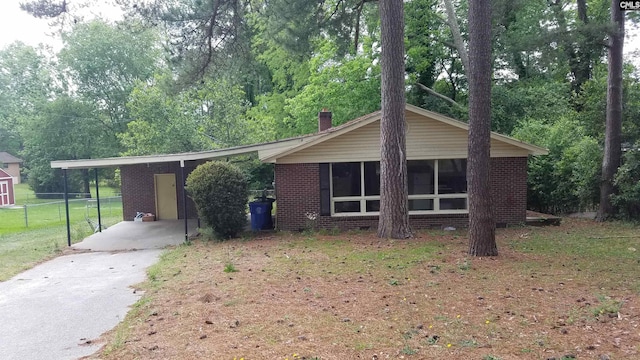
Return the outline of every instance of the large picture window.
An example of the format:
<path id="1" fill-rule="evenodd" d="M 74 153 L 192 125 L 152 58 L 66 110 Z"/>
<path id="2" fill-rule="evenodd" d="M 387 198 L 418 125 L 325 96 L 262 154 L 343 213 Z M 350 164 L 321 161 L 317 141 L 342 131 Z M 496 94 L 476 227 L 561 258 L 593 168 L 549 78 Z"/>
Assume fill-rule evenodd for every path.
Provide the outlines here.
<path id="1" fill-rule="evenodd" d="M 447 213 L 466 213 L 468 209 L 466 175 L 466 159 L 449 159 L 445 160 L 408 160 L 407 165 L 409 210 L 410 214 Z M 353 215 L 378 215 L 380 206 L 380 162 L 350 162 L 348 163 L 332 163 L 330 167 L 331 175 L 331 214 L 346 216 Z"/>

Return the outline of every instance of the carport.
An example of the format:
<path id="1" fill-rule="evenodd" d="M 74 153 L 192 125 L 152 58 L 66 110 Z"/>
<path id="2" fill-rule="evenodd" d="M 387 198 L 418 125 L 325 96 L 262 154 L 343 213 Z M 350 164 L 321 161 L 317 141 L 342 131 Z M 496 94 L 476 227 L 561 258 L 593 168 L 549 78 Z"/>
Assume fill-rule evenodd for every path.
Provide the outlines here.
<path id="1" fill-rule="evenodd" d="M 199 152 L 172 154 L 91 159 L 51 161 L 51 167 L 62 169 L 64 180 L 64 195 L 68 246 L 71 246 L 71 235 L 69 213 L 68 180 L 68 170 L 93 169 L 95 174 L 96 200 L 98 212 L 98 230 L 102 232 L 102 222 L 100 210 L 99 179 L 98 168 L 119 168 L 121 172 L 121 189 L 123 205 L 123 220 L 133 221 L 136 211 L 147 212 L 152 212 L 158 216 L 158 220 L 184 220 L 184 240 L 188 239 L 189 219 L 197 219 L 197 214 L 194 203 L 187 197 L 185 186 L 187 176 L 195 167 L 207 161 L 228 158 L 232 156 L 251 154 L 257 152 L 270 152 L 296 145 L 304 141 L 305 137 L 299 137 L 272 142 Z"/>
<path id="2" fill-rule="evenodd" d="M 91 235 L 86 238 L 81 242 L 73 244 L 72 248 L 80 250 L 103 251 L 111 252 L 116 251 L 159 249 L 172 245 L 178 245 L 182 243 L 181 236 L 181 220 L 163 220 L 165 221 L 143 222 L 124 221 L 111 226 L 103 232 L 98 232 Z M 189 228 L 193 230 L 196 225 L 196 219 L 189 219 Z"/>

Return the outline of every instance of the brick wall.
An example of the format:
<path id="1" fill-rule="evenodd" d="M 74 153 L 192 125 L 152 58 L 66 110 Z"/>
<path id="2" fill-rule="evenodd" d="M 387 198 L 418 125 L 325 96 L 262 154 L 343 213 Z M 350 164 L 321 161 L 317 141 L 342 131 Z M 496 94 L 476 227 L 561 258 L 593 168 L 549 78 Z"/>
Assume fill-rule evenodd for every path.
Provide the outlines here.
<path id="1" fill-rule="evenodd" d="M 527 181 L 527 157 L 510 157 L 508 158 L 491 158 L 491 182 L 492 202 L 494 209 L 494 215 L 498 226 L 503 225 L 511 225 L 524 223 L 526 219 Z"/>
<path id="2" fill-rule="evenodd" d="M 309 163 L 305 164 L 276 164 L 275 169 L 276 196 L 277 202 L 277 228 L 284 230 L 293 230 L 304 229 L 306 224 L 307 219 L 305 214 L 308 212 L 320 213 L 320 194 L 319 171 L 319 165 L 315 163 Z"/>
<path id="3" fill-rule="evenodd" d="M 156 213 L 155 200 L 154 174 L 164 174 L 173 173 L 176 177 L 176 187 L 178 207 L 178 219 L 184 219 L 182 188 L 183 179 L 181 179 L 180 166 L 178 162 L 172 163 L 142 164 L 121 166 L 120 170 L 122 199 L 123 205 L 123 219 L 127 221 L 132 221 L 138 211 Z M 189 218 L 197 218 L 195 205 L 191 199 L 187 197 L 187 214 Z M 194 162 L 185 163 L 185 177 L 199 164 Z"/>
<path id="4" fill-rule="evenodd" d="M 319 164 L 275 164 L 275 175 L 277 206 L 277 228 L 281 230 L 297 231 L 305 228 L 308 221 L 304 213 L 311 212 L 320 213 Z M 497 226 L 513 225 L 523 223 L 526 218 L 526 200 L 527 158 L 491 158 L 491 176 L 492 196 Z M 464 214 L 410 215 L 410 225 L 415 228 L 441 228 L 449 226 L 460 227 L 468 227 L 468 216 Z M 322 228 L 332 229 L 336 227 L 342 229 L 376 229 L 378 222 L 377 216 L 340 217 L 318 216 L 317 225 Z"/>

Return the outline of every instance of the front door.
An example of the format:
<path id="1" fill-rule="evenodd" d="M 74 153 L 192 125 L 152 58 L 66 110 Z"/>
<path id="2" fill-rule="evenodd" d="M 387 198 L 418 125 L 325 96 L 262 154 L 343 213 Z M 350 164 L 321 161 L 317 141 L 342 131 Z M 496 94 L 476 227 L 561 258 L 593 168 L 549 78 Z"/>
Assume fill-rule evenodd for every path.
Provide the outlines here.
<path id="1" fill-rule="evenodd" d="M 0 181 L 0 206 L 10 205 L 9 192 L 9 182 L 7 181 Z"/>
<path id="2" fill-rule="evenodd" d="M 156 204 L 156 218 L 159 220 L 171 220 L 178 219 L 177 203 L 176 180 L 175 174 L 154 174 Z"/>

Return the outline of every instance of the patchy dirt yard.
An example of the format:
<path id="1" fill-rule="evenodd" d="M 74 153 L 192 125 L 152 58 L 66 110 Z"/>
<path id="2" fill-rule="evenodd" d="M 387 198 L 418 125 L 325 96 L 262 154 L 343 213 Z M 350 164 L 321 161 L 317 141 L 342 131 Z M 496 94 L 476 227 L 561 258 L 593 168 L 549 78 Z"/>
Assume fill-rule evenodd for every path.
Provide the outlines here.
<path id="1" fill-rule="evenodd" d="M 149 270 L 149 281 L 139 286 L 146 294 L 120 326 L 96 341 L 105 342 L 103 350 L 91 358 L 112 359 L 527 359 L 640 359 L 640 228 L 621 223 L 599 224 L 588 220 L 564 219 L 561 227 L 526 227 L 497 230 L 500 256 L 493 258 L 468 258 L 466 232 L 422 231 L 414 239 L 398 241 L 378 239 L 372 232 L 329 234 L 274 234 L 225 242 L 199 241 L 169 251 L 158 264 Z"/>

